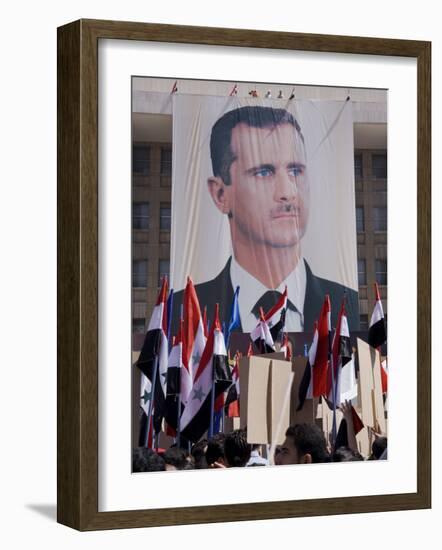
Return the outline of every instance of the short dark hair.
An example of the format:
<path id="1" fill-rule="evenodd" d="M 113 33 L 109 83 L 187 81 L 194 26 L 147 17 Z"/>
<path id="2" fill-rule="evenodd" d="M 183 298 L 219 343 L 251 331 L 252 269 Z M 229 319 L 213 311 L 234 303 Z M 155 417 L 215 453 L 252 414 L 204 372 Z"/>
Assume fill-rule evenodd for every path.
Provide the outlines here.
<path id="1" fill-rule="evenodd" d="M 207 463 L 209 466 L 221 458 L 224 458 L 224 454 L 225 434 L 221 432 L 208 439 L 207 447 L 205 455 Z"/>
<path id="2" fill-rule="evenodd" d="M 234 431 L 226 435 L 224 446 L 224 454 L 227 462 L 230 467 L 244 467 L 250 459 L 251 451 L 251 445 L 247 443 L 247 438 L 245 430 L 234 430 Z"/>
<path id="3" fill-rule="evenodd" d="M 140 472 L 165 471 L 165 464 L 164 459 L 152 450 L 153 449 L 142 447 L 138 447 L 133 449 L 132 461 L 132 468 L 133 472 Z"/>
<path id="4" fill-rule="evenodd" d="M 289 124 L 293 126 L 299 134 L 303 142 L 304 141 L 299 124 L 293 116 L 286 109 L 256 106 L 246 106 L 229 111 L 217 120 L 212 129 L 210 142 L 210 146 L 213 174 L 216 177 L 220 177 L 226 185 L 231 185 L 230 172 L 230 167 L 236 158 L 231 148 L 231 144 L 232 130 L 238 125 L 242 123 L 254 128 L 273 128 L 285 124 Z"/>
<path id="5" fill-rule="evenodd" d="M 187 451 L 179 447 L 172 446 L 164 452 L 163 457 L 166 464 L 174 466 L 178 470 L 193 469 L 193 460 Z"/>
<path id="6" fill-rule="evenodd" d="M 380 458 L 384 452 L 387 447 L 387 438 L 382 436 L 378 437 L 376 437 L 372 444 L 372 457 L 375 459 L 380 459 Z"/>
<path id="7" fill-rule="evenodd" d="M 335 450 L 332 457 L 332 461 L 335 462 L 360 461 L 364 461 L 363 456 L 358 452 L 350 448 L 345 446 L 341 446 Z"/>
<path id="8" fill-rule="evenodd" d="M 205 455 L 205 451 L 208 443 L 207 439 L 203 439 L 193 445 L 191 451 L 191 455 L 193 456 L 194 460 L 195 469 L 206 469 L 208 466 Z"/>
<path id="9" fill-rule="evenodd" d="M 325 438 L 323 432 L 317 425 L 304 423 L 306 424 L 297 424 L 288 428 L 285 435 L 292 438 L 299 455 L 310 454 L 313 463 L 327 462 L 329 459 Z"/>

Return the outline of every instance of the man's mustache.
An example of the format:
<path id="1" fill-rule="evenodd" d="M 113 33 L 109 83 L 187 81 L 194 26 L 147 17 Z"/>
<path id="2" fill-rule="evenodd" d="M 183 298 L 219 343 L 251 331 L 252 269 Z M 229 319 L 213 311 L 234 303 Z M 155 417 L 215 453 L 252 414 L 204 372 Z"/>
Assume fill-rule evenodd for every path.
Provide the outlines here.
<path id="1" fill-rule="evenodd" d="M 283 203 L 279 205 L 272 209 L 271 213 L 273 216 L 281 214 L 288 214 L 299 215 L 300 213 L 300 209 L 298 205 L 293 203 Z"/>

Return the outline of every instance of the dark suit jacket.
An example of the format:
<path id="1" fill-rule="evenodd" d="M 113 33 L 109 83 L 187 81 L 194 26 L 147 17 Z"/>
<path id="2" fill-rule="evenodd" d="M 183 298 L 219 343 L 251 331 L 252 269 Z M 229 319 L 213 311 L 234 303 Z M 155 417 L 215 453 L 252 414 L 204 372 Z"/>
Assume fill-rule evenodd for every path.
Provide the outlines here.
<path id="1" fill-rule="evenodd" d="M 306 270 L 307 281 L 306 288 L 306 294 L 304 304 L 304 332 L 313 332 L 314 323 L 318 318 L 326 294 L 329 294 L 331 303 L 332 325 L 336 323 L 344 292 L 346 292 L 346 306 L 347 318 L 350 332 L 359 329 L 358 293 L 340 284 L 315 276 L 307 263 L 304 259 Z M 231 257 L 217 277 L 209 281 L 194 286 L 195 287 L 201 308 L 207 307 L 207 318 L 212 320 L 215 308 L 215 304 L 219 302 L 221 323 L 229 324 L 234 291 L 230 277 L 230 271 Z M 185 291 L 180 291 L 174 294 L 172 325 L 172 335 L 177 334 L 181 307 Z"/>

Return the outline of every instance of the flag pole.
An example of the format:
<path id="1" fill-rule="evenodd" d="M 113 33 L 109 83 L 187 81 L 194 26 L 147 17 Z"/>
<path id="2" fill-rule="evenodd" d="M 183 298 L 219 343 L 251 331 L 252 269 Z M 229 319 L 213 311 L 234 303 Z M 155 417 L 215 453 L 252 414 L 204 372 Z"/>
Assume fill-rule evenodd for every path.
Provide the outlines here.
<path id="1" fill-rule="evenodd" d="M 332 348 L 331 331 L 331 324 L 330 322 L 329 339 L 328 337 L 329 349 L 329 360 L 331 369 L 332 379 L 332 401 L 333 411 L 332 434 L 332 447 L 334 447 L 336 440 L 337 433 L 336 418 L 336 399 L 335 386 L 334 365 Z"/>
<path id="2" fill-rule="evenodd" d="M 151 398 L 149 402 L 148 417 L 147 437 L 146 444 L 148 445 L 150 434 L 152 416 L 153 406 L 153 402 L 155 394 L 155 387 L 157 375 L 158 367 L 158 353 L 156 353 L 154 357 L 153 374 L 151 393 Z"/>
<path id="3" fill-rule="evenodd" d="M 176 440 L 177 446 L 180 447 L 180 431 L 181 433 L 180 427 L 181 407 L 181 394 L 180 392 L 177 396 L 178 401 L 177 408 L 177 421 Z"/>

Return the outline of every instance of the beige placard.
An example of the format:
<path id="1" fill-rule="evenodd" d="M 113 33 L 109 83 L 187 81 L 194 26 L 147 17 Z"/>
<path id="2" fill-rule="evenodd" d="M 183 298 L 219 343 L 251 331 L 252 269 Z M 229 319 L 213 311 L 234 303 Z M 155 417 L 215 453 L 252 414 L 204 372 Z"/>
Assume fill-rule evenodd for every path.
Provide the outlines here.
<path id="1" fill-rule="evenodd" d="M 362 340 L 357 338 L 358 357 L 359 365 L 359 391 L 361 411 L 361 418 L 364 425 L 374 428 L 375 420 L 373 405 L 372 391 L 374 390 L 373 377 L 373 367 L 374 357 L 372 352 L 375 350 Z"/>
<path id="2" fill-rule="evenodd" d="M 292 371 L 292 364 L 287 361 L 272 359 L 270 371 L 270 386 L 271 390 L 269 396 L 268 408 L 269 418 L 268 426 L 270 430 L 269 437 L 269 441 L 273 444 L 282 444 L 285 438 L 285 433 L 290 424 L 290 397 L 293 386 L 289 387 L 293 380 Z"/>
<path id="3" fill-rule="evenodd" d="M 364 458 L 368 458 L 371 453 L 370 439 L 368 429 L 365 425 L 362 430 L 356 435 L 356 439 L 358 447 L 359 452 Z"/>
<path id="4" fill-rule="evenodd" d="M 241 387 L 240 398 L 240 424 L 241 428 L 247 428 L 247 439 L 249 443 L 269 443 L 268 436 L 269 429 L 268 424 L 268 398 L 270 379 L 270 360 L 265 357 L 251 356 L 253 357 L 242 357 L 239 362 L 240 380 Z"/>
<path id="5" fill-rule="evenodd" d="M 374 356 L 373 371 L 373 397 L 375 418 L 377 425 L 377 430 L 383 434 L 387 435 L 387 430 L 385 418 L 385 412 L 384 408 L 382 388 L 381 371 L 381 357 L 379 351 L 371 348 Z"/>
<path id="6" fill-rule="evenodd" d="M 291 401 L 290 422 L 291 425 L 303 423 L 315 423 L 315 420 L 321 412 L 319 410 L 319 398 L 310 399 L 306 399 L 301 410 L 297 412 L 297 408 L 299 404 L 299 387 L 302 380 L 307 363 L 307 357 L 297 356 L 292 361 L 292 367 L 295 374 L 292 389 Z"/>

